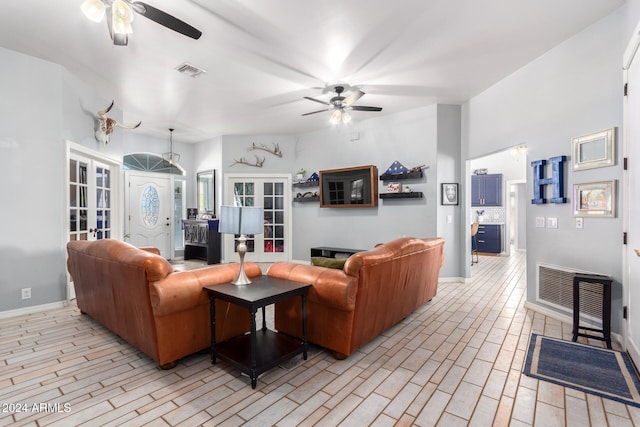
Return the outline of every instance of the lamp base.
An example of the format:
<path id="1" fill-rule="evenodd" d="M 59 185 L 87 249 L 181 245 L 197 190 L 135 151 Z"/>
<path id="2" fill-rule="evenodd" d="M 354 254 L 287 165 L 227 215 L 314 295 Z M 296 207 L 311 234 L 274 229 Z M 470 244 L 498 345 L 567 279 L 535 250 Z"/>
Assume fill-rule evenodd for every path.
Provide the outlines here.
<path id="1" fill-rule="evenodd" d="M 250 284 L 251 282 L 246 273 L 244 269 L 244 257 L 246 253 L 247 249 L 246 242 L 247 238 L 243 235 L 239 235 L 241 236 L 237 239 L 238 241 L 237 251 L 239 255 L 240 259 L 240 269 L 237 278 L 231 283 L 240 286 Z"/>

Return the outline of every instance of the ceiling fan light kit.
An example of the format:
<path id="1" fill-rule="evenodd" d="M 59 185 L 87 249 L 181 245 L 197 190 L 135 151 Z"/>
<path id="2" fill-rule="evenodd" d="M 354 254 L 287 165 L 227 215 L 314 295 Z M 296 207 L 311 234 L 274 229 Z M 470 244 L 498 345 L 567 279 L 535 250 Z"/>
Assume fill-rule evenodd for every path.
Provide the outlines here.
<path id="1" fill-rule="evenodd" d="M 333 88 L 337 95 L 333 97 L 328 102 L 310 97 L 303 97 L 305 99 L 326 105 L 328 108 L 321 110 L 311 112 L 302 114 L 304 116 L 318 113 L 326 111 L 333 111 L 330 117 L 329 122 L 333 125 L 341 123 L 346 124 L 352 120 L 352 117 L 347 110 L 363 111 L 372 111 L 377 112 L 382 111 L 382 107 L 361 106 L 351 105 L 366 94 L 359 90 L 347 97 L 341 96 L 344 91 L 344 86 L 337 85 Z"/>
<path id="2" fill-rule="evenodd" d="M 139 14 L 165 27 L 194 39 L 199 39 L 202 34 L 202 32 L 181 20 L 171 15 L 143 2 L 130 0 L 85 0 L 81 5 L 81 9 L 87 18 L 95 22 L 101 22 L 107 13 L 107 25 L 114 45 L 126 46 L 128 43 L 128 39 L 127 35 L 133 33 L 133 28 L 131 24 L 134 19 L 135 13 Z M 108 11 L 109 7 L 112 11 Z"/>

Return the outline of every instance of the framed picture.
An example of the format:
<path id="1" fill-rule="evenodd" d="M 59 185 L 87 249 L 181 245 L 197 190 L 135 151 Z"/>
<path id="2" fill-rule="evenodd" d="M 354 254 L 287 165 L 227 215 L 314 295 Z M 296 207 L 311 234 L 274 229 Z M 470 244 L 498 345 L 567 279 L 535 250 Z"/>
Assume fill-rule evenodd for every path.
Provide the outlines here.
<path id="1" fill-rule="evenodd" d="M 616 128 L 613 128 L 578 137 L 572 139 L 573 167 L 574 171 L 611 166 L 616 165 Z"/>
<path id="2" fill-rule="evenodd" d="M 573 185 L 573 189 L 574 217 L 599 217 L 610 218 L 615 217 L 615 204 L 616 180 L 576 184 Z"/>
<path id="3" fill-rule="evenodd" d="M 458 187 L 458 183 L 441 183 L 441 205 L 459 205 Z"/>

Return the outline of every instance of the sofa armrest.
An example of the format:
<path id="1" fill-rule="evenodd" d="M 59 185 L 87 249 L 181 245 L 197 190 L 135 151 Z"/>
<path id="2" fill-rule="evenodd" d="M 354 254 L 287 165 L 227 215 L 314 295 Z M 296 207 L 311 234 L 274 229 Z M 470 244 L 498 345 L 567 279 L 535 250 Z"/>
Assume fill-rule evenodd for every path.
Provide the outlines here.
<path id="1" fill-rule="evenodd" d="M 217 265 L 189 271 L 175 272 L 170 274 L 162 280 L 150 283 L 150 295 L 152 308 L 155 316 L 162 316 L 187 310 L 198 305 L 210 304 L 206 292 L 202 290 L 206 286 L 229 283 L 235 279 L 239 271 L 239 263 Z M 257 264 L 250 262 L 245 262 L 245 271 L 248 277 L 260 276 L 262 272 Z"/>
<path id="2" fill-rule="evenodd" d="M 304 283 L 308 283 L 312 285 L 308 295 L 308 301 L 315 302 L 341 310 L 346 311 L 350 311 L 354 310 L 357 290 L 357 277 L 347 275 L 344 271 L 340 270 L 316 266 L 305 265 L 288 262 L 275 262 L 269 268 L 266 274 L 271 277 L 281 278 Z"/>
<path id="3" fill-rule="evenodd" d="M 140 247 L 139 249 L 143 250 L 144 251 L 149 252 L 154 254 L 159 255 L 161 254 L 159 249 L 154 247 Z"/>

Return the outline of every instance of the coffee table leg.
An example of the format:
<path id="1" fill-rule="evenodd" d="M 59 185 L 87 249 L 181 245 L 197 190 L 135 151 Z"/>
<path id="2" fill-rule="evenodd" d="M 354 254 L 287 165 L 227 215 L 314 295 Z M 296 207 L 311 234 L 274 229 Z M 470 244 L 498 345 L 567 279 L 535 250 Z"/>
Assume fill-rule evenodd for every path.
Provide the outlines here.
<path id="1" fill-rule="evenodd" d="M 212 365 L 216 363 L 216 347 L 215 324 L 215 298 L 210 293 L 209 298 L 210 302 L 210 306 L 211 340 L 211 357 Z"/>

